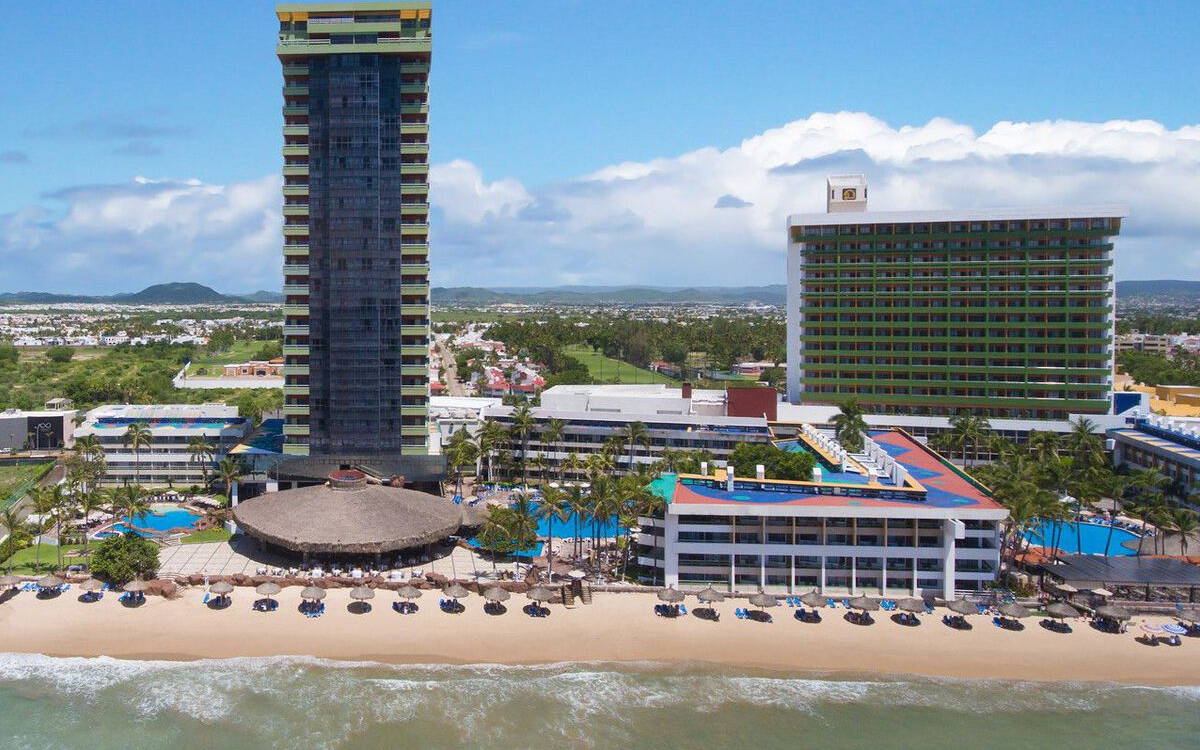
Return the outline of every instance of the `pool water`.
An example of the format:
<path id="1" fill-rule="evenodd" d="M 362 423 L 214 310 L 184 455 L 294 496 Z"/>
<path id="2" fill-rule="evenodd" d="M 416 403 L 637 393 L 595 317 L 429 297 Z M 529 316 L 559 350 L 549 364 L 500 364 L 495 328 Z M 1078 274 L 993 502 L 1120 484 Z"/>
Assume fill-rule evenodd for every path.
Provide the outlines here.
<path id="1" fill-rule="evenodd" d="M 143 533 L 139 530 L 150 530 L 159 534 L 165 534 L 176 528 L 192 528 L 201 517 L 201 515 L 190 510 L 179 508 L 172 508 L 168 510 L 160 510 L 156 508 L 149 513 L 139 515 L 134 518 L 135 533 Z M 124 522 L 118 522 L 111 527 L 111 531 L 115 533 L 124 533 L 128 530 Z"/>
<path id="2" fill-rule="evenodd" d="M 1125 547 L 1123 543 L 1131 541 L 1137 542 L 1138 535 L 1122 528 L 1111 528 L 1111 543 L 1109 539 L 1110 527 L 1106 525 L 1087 523 L 1063 522 L 1058 537 L 1058 546 L 1061 552 L 1068 554 L 1094 554 L 1103 555 L 1107 552 L 1108 556 L 1127 556 L 1136 554 L 1136 550 Z M 1029 537 L 1032 544 L 1048 548 L 1054 541 L 1058 526 L 1052 522 L 1046 521 L 1029 532 Z"/>

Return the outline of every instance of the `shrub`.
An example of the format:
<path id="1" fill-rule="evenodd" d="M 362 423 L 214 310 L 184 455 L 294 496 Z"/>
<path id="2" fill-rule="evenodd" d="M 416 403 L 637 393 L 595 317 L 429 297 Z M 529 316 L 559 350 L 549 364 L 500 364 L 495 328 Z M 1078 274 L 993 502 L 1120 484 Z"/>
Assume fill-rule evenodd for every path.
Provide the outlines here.
<path id="1" fill-rule="evenodd" d="M 152 577 L 158 570 L 158 547 L 154 542 L 132 533 L 127 533 L 106 538 L 93 548 L 91 556 L 91 567 L 94 574 L 107 579 L 114 584 L 121 584 L 138 577 Z"/>
<path id="2" fill-rule="evenodd" d="M 51 361 L 59 364 L 70 362 L 74 354 L 74 349 L 68 346 L 52 346 L 45 352 L 45 356 Z"/>

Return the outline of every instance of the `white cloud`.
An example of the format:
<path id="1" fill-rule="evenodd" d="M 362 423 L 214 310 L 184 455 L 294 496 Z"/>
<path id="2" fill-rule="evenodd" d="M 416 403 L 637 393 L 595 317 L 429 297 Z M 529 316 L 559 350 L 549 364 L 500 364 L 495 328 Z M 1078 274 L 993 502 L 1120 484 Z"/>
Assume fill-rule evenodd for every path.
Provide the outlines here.
<path id="1" fill-rule="evenodd" d="M 616 164 L 560 182 L 533 187 L 512 179 L 487 180 L 476 165 L 459 159 L 432 167 L 434 282 L 440 285 L 544 285 L 564 283 L 638 283 L 704 285 L 779 283 L 784 277 L 786 215 L 823 210 L 823 179 L 829 173 L 860 171 L 869 175 L 872 209 L 950 208 L 1076 203 L 1122 203 L 1132 209 L 1116 251 L 1118 278 L 1200 278 L 1200 126 L 1171 129 L 1152 121 L 998 123 L 984 133 L 944 118 L 898 128 L 864 113 L 819 113 L 764 132 L 728 149 L 705 148 L 675 157 Z M 197 280 L 228 291 L 280 286 L 279 179 L 269 178 L 224 186 L 140 178 L 128 184 L 73 188 L 54 195 L 64 206 L 31 206 L 0 218 L 0 289 L 44 289 L 110 292 L 166 280 Z"/>

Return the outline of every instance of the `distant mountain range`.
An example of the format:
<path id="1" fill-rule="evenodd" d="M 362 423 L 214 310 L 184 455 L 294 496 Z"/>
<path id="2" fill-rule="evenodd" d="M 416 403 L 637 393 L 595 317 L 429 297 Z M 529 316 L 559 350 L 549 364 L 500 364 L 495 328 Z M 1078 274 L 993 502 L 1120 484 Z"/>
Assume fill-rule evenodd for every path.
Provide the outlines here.
<path id="1" fill-rule="evenodd" d="M 1151 297 L 1177 297 L 1200 298 L 1200 281 L 1176 280 L 1129 280 L 1117 282 L 1116 286 L 1118 298 Z"/>
<path id="2" fill-rule="evenodd" d="M 726 287 L 581 286 L 535 287 L 434 287 L 431 291 L 433 303 L 443 305 L 536 304 L 611 305 L 677 304 L 748 304 L 783 305 L 786 301 L 786 287 L 782 283 L 762 286 Z M 0 304 L 33 303 L 198 304 L 279 303 L 283 301 L 282 293 L 263 290 L 242 294 L 224 294 L 204 285 L 191 282 L 174 282 L 152 285 L 138 292 L 109 295 L 80 295 L 31 292 L 0 293 Z M 1200 298 L 1200 281 L 1171 280 L 1117 281 L 1118 298 L 1160 297 Z"/>
<path id="3" fill-rule="evenodd" d="M 242 295 L 225 295 L 207 286 L 191 282 L 173 282 L 150 286 L 137 292 L 112 295 L 79 295 L 31 292 L 0 293 L 0 304 L 33 303 L 76 303 L 141 304 L 204 304 L 275 303 L 284 301 L 281 293 L 262 290 Z"/>
<path id="4" fill-rule="evenodd" d="M 504 304 L 566 304 L 589 305 L 611 304 L 624 305 L 647 304 L 757 304 L 782 305 L 786 300 L 786 287 L 781 284 L 763 286 L 741 287 L 703 287 L 671 288 L 636 286 L 587 287 L 577 286 L 520 288 L 434 287 L 431 291 L 433 304 L 449 305 Z"/>

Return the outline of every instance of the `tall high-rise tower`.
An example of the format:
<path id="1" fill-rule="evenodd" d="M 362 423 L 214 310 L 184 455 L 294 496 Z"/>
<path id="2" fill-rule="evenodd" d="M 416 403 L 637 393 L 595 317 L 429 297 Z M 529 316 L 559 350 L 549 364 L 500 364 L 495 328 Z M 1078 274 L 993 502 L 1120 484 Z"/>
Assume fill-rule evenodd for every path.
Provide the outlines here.
<path id="1" fill-rule="evenodd" d="M 428 78 L 431 50 L 431 5 L 427 2 L 348 2 L 277 5 L 280 30 L 277 51 L 284 77 L 284 259 L 285 453 L 335 456 L 427 454 L 429 381 L 428 188 Z"/>

